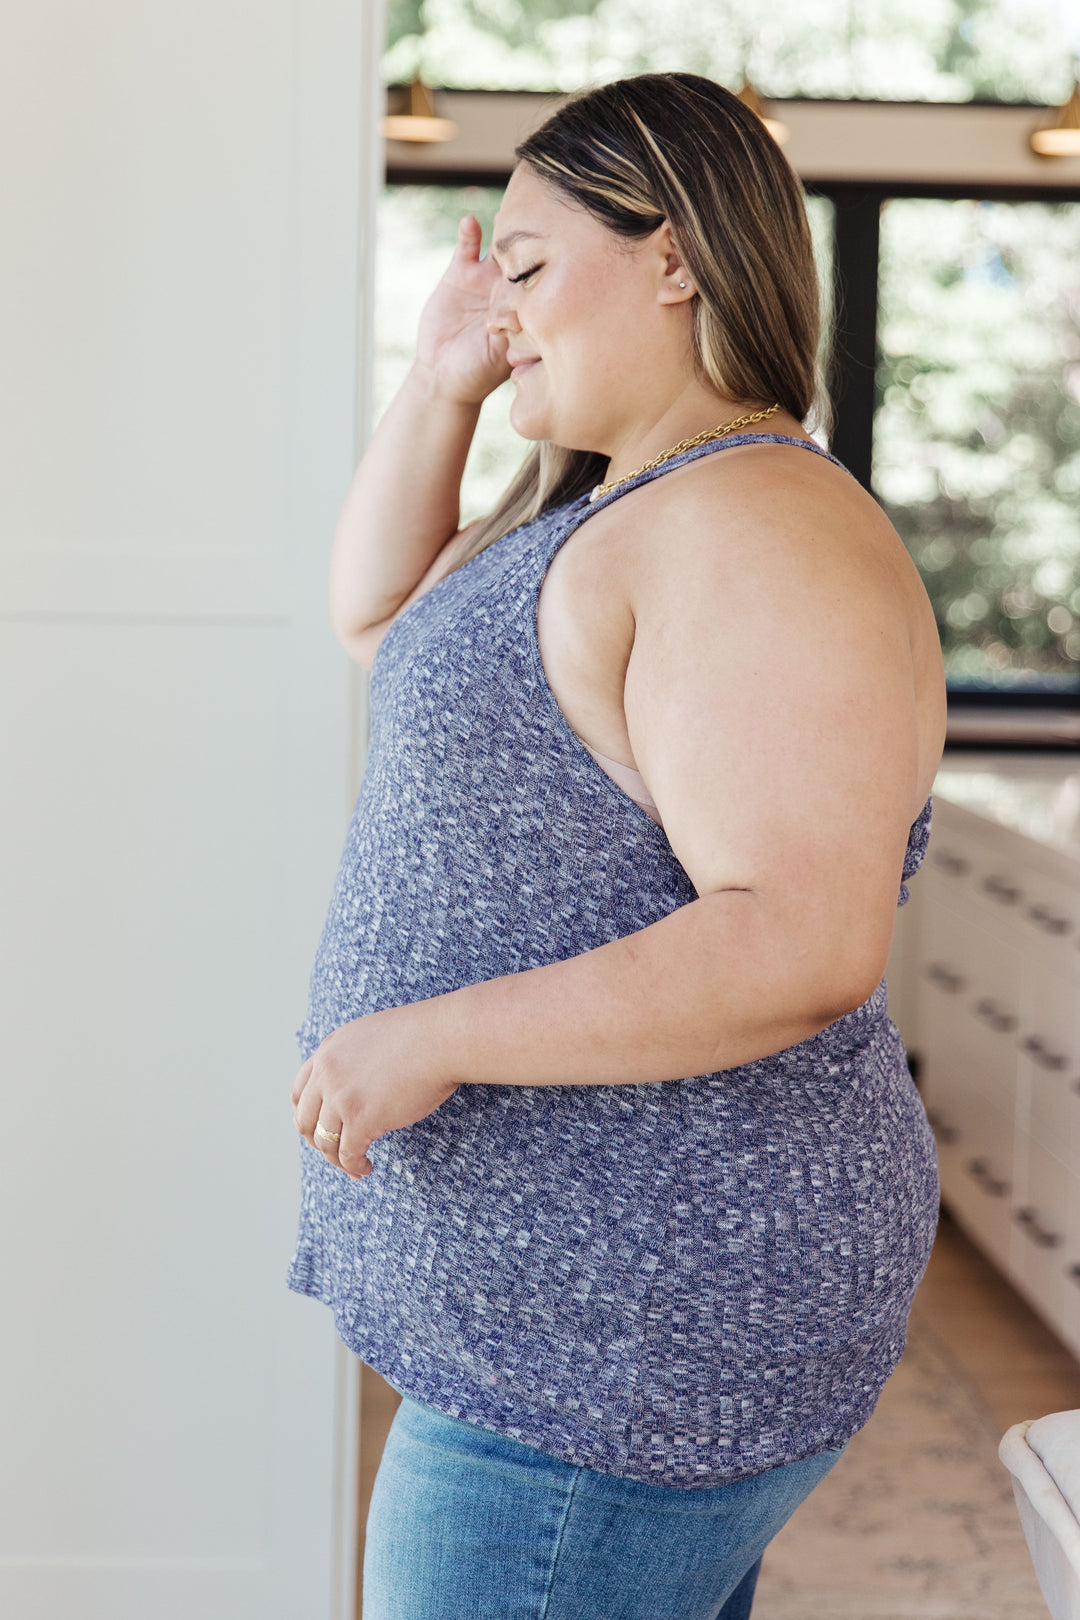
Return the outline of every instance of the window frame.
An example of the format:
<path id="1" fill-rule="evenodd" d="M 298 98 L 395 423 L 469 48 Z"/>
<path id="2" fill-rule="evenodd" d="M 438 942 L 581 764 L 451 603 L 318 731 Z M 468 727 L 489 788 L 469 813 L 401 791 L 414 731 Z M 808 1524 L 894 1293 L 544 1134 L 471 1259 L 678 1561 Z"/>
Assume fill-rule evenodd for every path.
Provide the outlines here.
<path id="1" fill-rule="evenodd" d="M 808 194 L 827 198 L 834 207 L 833 260 L 833 328 L 827 379 L 835 415 L 830 447 L 872 495 L 873 426 L 880 401 L 877 380 L 880 349 L 878 338 L 878 281 L 881 207 L 889 200 L 904 198 L 1014 202 L 1080 202 L 1080 186 L 1012 184 L 977 184 L 900 181 L 870 184 L 856 181 L 816 181 L 804 183 Z M 1080 671 L 1075 692 L 948 690 L 950 716 L 1001 709 L 1005 725 L 1024 711 L 1058 714 L 1080 712 Z M 1080 743 L 1011 739 L 993 744 L 1019 750 L 1031 747 L 1077 750 Z M 970 742 L 950 737 L 950 747 L 986 747 L 986 740 Z"/>

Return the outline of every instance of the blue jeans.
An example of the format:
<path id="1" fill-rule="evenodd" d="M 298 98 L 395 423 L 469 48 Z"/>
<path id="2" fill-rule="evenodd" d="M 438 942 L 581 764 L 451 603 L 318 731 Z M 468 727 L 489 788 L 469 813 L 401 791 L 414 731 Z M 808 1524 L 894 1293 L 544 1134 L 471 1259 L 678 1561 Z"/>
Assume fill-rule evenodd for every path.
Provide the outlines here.
<path id="1" fill-rule="evenodd" d="M 478 1428 L 405 1397 L 395 1416 L 374 1485 L 366 1530 L 363 1620 L 747 1620 L 764 1547 L 842 1454 L 842 1446 L 717 1488 L 664 1487 L 625 1479 L 559 1460 L 523 1443 Z"/>

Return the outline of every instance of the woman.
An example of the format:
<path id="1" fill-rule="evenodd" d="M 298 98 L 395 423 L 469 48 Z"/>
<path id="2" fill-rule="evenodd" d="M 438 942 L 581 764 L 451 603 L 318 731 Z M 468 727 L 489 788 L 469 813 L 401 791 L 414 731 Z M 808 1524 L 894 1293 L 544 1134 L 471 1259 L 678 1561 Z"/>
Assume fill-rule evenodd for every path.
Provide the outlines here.
<path id="1" fill-rule="evenodd" d="M 303 1215 L 289 1285 L 332 1306 L 342 1339 L 404 1394 L 376 1482 L 365 1557 L 366 1616 L 727 1620 L 748 1614 L 762 1548 L 867 1420 L 903 1348 L 908 1310 L 935 1235 L 938 1189 L 933 1142 L 886 1004 L 883 975 L 898 905 L 924 852 L 946 714 L 936 622 L 912 562 L 874 502 L 804 431 L 816 391 L 818 292 L 801 188 L 762 124 L 731 94 L 692 74 L 657 74 L 620 81 L 572 100 L 520 148 L 486 258 L 472 217 L 422 318 L 415 365 L 362 459 L 335 534 L 330 597 L 335 634 L 372 675 L 372 747 L 315 967 L 292 1100 L 303 1143 Z M 511 375 L 514 428 L 537 444 L 495 514 L 458 531 L 459 482 L 482 398 Z"/>

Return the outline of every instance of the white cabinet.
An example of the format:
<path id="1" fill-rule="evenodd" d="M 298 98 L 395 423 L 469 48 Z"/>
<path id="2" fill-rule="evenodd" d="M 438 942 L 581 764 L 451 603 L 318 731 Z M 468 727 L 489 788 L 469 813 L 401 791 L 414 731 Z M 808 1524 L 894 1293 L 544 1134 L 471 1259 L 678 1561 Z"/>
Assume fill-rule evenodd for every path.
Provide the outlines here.
<path id="1" fill-rule="evenodd" d="M 920 1086 L 938 1146 L 943 1200 L 970 1235 L 1069 1345 L 1080 1353 L 1080 839 L 1080 768 L 1058 761 L 999 761 L 991 769 L 975 760 L 944 768 L 935 787 L 931 839 L 919 886 L 913 1040 L 921 1061 Z"/>

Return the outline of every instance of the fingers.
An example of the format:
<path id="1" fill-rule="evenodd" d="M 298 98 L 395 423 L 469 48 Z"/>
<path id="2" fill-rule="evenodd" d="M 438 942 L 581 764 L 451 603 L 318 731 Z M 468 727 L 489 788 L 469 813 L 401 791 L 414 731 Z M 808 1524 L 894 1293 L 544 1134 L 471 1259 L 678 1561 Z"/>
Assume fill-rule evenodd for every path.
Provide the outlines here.
<path id="1" fill-rule="evenodd" d="M 334 1166 L 342 1169 L 353 1179 L 360 1179 L 374 1170 L 367 1153 L 372 1143 L 354 1128 L 350 1132 L 324 1100 L 320 1085 L 310 1082 L 314 1066 L 313 1059 L 309 1059 L 298 1074 L 290 1094 L 294 1107 L 294 1118 L 298 1132 Z"/>
<path id="2" fill-rule="evenodd" d="M 373 1164 L 367 1156 L 371 1143 L 354 1130 L 350 1131 L 346 1126 L 328 1111 L 327 1106 L 323 1103 L 308 1140 L 332 1164 L 341 1169 L 353 1179 L 360 1179 L 373 1171 Z"/>
<path id="3" fill-rule="evenodd" d="M 458 230 L 457 252 L 463 259 L 474 263 L 479 261 L 482 236 L 482 227 L 475 217 L 469 213 L 460 220 Z"/>
<path id="4" fill-rule="evenodd" d="M 320 1119 L 323 1102 L 320 1088 L 314 1085 L 308 1085 L 294 1107 L 294 1118 L 297 1130 L 303 1136 L 314 1146 L 321 1146 L 314 1141 L 314 1130 Z M 333 1131 L 339 1128 L 324 1120 L 324 1125 Z"/>
<path id="5" fill-rule="evenodd" d="M 339 1153 L 344 1134 L 343 1124 L 313 1088 L 309 1087 L 296 1112 L 297 1129 L 304 1138 L 333 1165 L 342 1168 Z"/>
<path id="6" fill-rule="evenodd" d="M 342 1128 L 332 1110 L 324 1101 L 321 1085 L 313 1082 L 306 1084 L 294 1105 L 294 1118 L 297 1130 L 312 1146 L 336 1159 L 336 1143 L 324 1135 L 316 1136 L 316 1127 L 321 1126 L 323 1132 L 328 1132 L 340 1136 Z M 312 1066 L 310 1061 L 306 1066 L 310 1080 Z"/>
<path id="7" fill-rule="evenodd" d="M 320 1117 L 312 1131 L 312 1145 L 326 1157 L 329 1162 L 340 1167 L 339 1152 L 343 1134 L 342 1122 Z"/>
<path id="8" fill-rule="evenodd" d="M 312 1071 L 313 1059 L 309 1058 L 302 1066 L 293 1082 L 290 1092 L 290 1100 L 295 1108 L 299 1102 Z"/>
<path id="9" fill-rule="evenodd" d="M 365 1141 L 355 1131 L 351 1132 L 346 1128 L 342 1132 L 342 1141 L 337 1145 L 339 1166 L 353 1179 L 359 1179 L 372 1172 L 373 1167 L 372 1163 L 367 1156 L 371 1146 L 370 1140 Z"/>
<path id="10" fill-rule="evenodd" d="M 482 228 L 476 217 L 470 214 L 463 217 L 459 225 L 456 255 L 462 263 L 477 266 L 481 275 L 486 275 L 494 285 L 502 281 L 502 272 L 489 250 L 481 259 Z"/>

